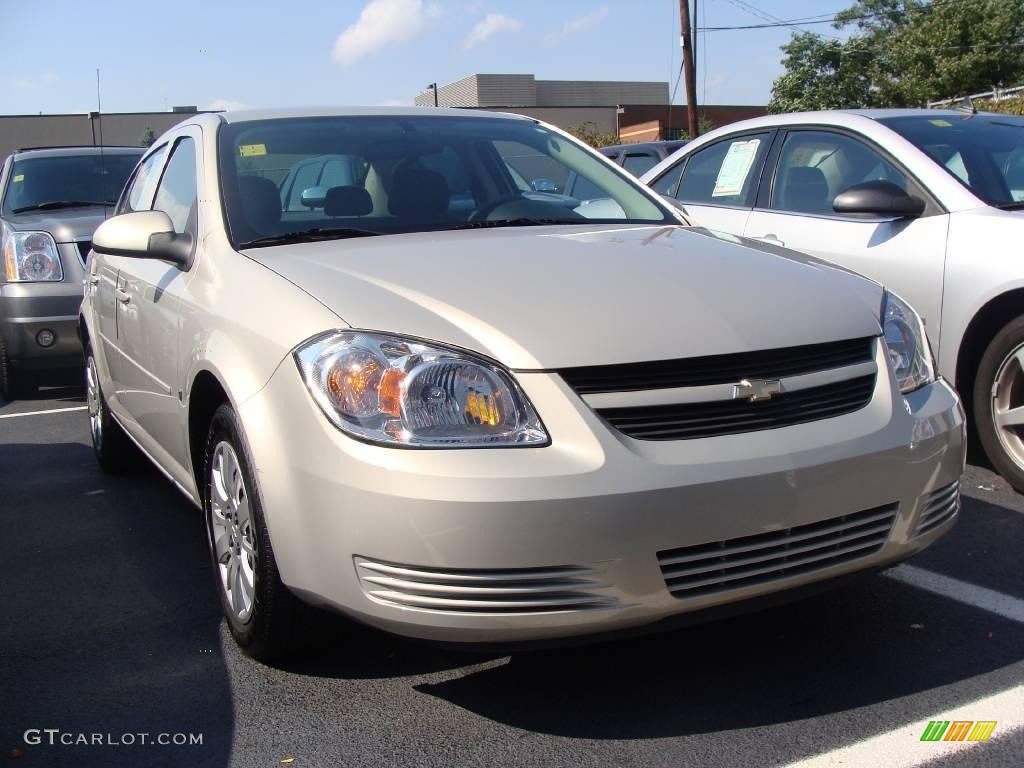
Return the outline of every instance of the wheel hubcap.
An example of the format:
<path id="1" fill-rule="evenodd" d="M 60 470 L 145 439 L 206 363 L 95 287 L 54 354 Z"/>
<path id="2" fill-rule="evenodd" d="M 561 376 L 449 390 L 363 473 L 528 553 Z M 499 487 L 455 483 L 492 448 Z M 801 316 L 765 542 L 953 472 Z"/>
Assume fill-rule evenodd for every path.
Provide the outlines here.
<path id="1" fill-rule="evenodd" d="M 90 431 L 94 445 L 98 450 L 102 445 L 102 417 L 100 403 L 100 394 L 97 371 L 94 358 L 89 356 L 86 371 L 86 389 Z"/>
<path id="2" fill-rule="evenodd" d="M 232 612 L 241 621 L 247 620 L 252 613 L 255 591 L 256 550 L 249 498 L 236 453 L 228 442 L 220 442 L 215 448 L 212 461 L 210 482 L 211 498 L 209 503 L 213 549 L 223 588 Z"/>
<path id="3" fill-rule="evenodd" d="M 993 386 L 991 399 L 992 417 L 998 438 L 1005 452 L 1019 466 L 1024 468 L 1024 403 L 1024 343 L 1012 351 L 1004 360 L 997 372 Z"/>

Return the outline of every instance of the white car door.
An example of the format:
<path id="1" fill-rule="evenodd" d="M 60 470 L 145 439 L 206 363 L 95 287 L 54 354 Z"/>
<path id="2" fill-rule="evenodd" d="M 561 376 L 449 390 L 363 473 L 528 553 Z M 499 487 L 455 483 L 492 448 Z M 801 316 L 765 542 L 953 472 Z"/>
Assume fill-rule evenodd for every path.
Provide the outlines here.
<path id="1" fill-rule="evenodd" d="M 777 163 L 766 170 L 755 208 L 747 219 L 744 235 L 820 257 L 877 280 L 909 302 L 924 317 L 932 346 L 938 350 L 945 256 L 949 216 L 908 173 L 878 147 L 852 134 L 822 128 L 789 130 L 781 140 Z M 835 197 L 856 184 L 878 180 L 890 181 L 912 195 L 927 201 L 924 213 L 918 218 L 897 218 L 890 216 L 836 214 L 832 208 Z"/>
<path id="2" fill-rule="evenodd" d="M 663 195 L 676 198 L 684 205 L 692 221 L 697 225 L 738 235 L 742 235 L 753 204 L 765 159 L 775 132 L 772 128 L 728 136 L 703 146 L 686 155 L 649 183 L 653 189 Z"/>

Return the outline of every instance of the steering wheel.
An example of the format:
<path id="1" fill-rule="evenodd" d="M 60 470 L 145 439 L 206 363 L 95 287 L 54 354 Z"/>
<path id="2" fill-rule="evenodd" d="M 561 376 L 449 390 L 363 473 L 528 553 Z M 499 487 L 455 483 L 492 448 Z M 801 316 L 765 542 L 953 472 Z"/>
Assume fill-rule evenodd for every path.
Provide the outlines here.
<path id="1" fill-rule="evenodd" d="M 500 197 L 479 207 L 470 214 L 468 221 L 473 222 L 482 221 L 486 221 L 495 210 L 504 205 L 521 201 L 525 201 L 528 199 L 518 194 L 517 194 Z"/>

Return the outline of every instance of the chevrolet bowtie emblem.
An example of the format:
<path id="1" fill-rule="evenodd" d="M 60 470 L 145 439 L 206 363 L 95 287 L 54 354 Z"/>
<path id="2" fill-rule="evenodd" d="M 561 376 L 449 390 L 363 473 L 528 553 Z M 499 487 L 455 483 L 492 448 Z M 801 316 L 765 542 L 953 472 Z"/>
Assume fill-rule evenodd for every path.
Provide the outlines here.
<path id="1" fill-rule="evenodd" d="M 775 395 L 781 394 L 781 382 L 778 380 L 745 379 L 734 385 L 733 399 L 746 399 L 752 402 L 756 402 L 769 400 Z"/>

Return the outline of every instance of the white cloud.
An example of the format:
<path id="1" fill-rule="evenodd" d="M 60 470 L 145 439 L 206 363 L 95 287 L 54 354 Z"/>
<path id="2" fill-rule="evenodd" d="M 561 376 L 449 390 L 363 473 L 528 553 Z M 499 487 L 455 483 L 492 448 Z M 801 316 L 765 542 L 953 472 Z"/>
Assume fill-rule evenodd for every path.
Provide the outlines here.
<path id="1" fill-rule="evenodd" d="M 216 98 L 203 107 L 204 110 L 210 110 L 214 111 L 219 110 L 230 111 L 247 109 L 248 105 L 239 101 L 221 98 Z"/>
<path id="2" fill-rule="evenodd" d="M 589 14 L 577 17 L 564 22 L 560 30 L 549 33 L 545 38 L 546 42 L 551 43 L 559 42 L 574 34 L 592 29 L 608 16 L 609 10 L 607 6 L 602 6 L 595 11 Z"/>
<path id="3" fill-rule="evenodd" d="M 363 9 L 357 21 L 342 32 L 335 41 L 332 57 L 339 65 L 346 66 L 380 48 L 403 43 L 415 37 L 423 28 L 427 20 L 440 14 L 438 6 L 418 0 L 370 0 Z"/>
<path id="4" fill-rule="evenodd" d="M 494 35 L 502 31 L 515 32 L 521 29 L 523 24 L 520 20 L 496 13 L 491 13 L 484 17 L 471 31 L 463 43 L 464 49 L 468 50 L 486 41 Z"/>

